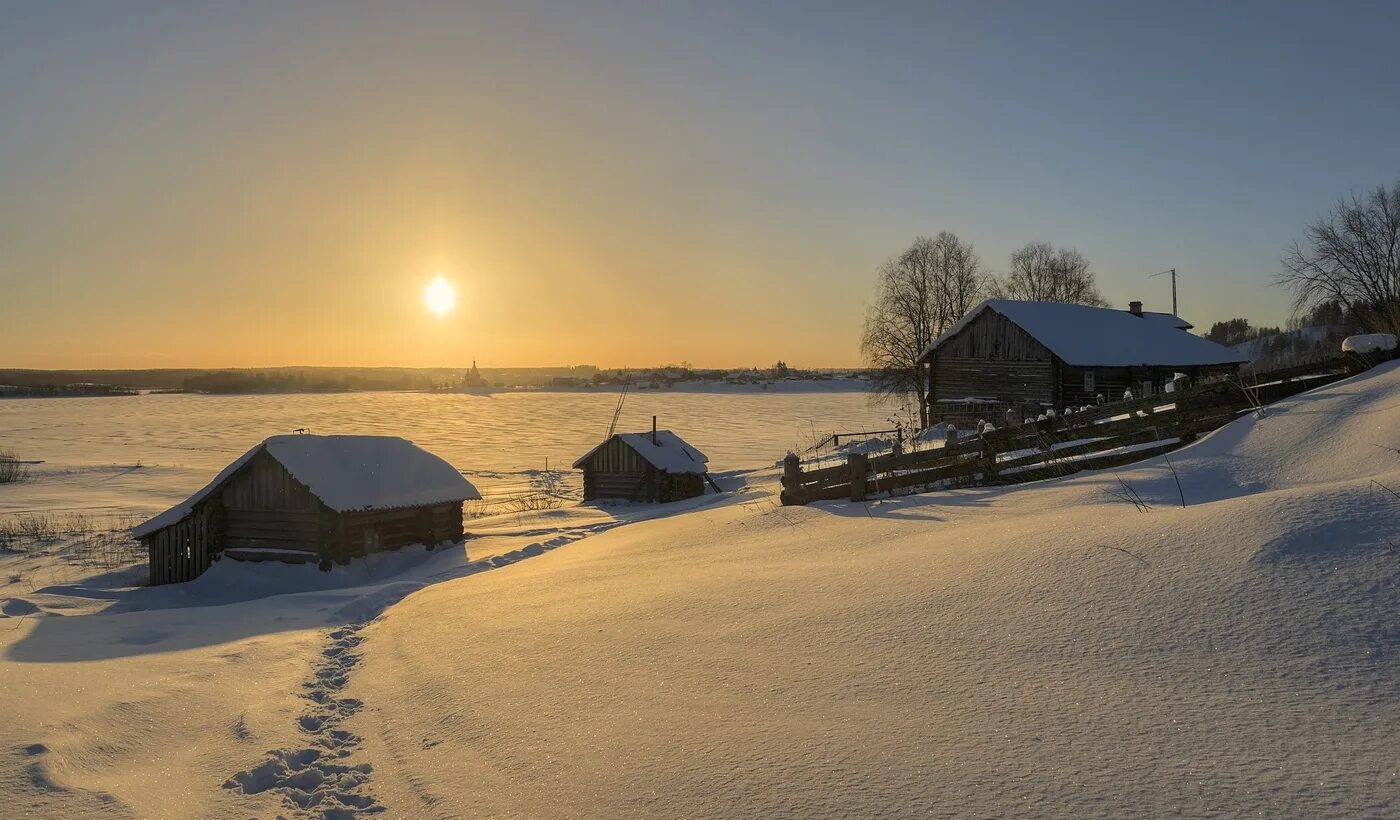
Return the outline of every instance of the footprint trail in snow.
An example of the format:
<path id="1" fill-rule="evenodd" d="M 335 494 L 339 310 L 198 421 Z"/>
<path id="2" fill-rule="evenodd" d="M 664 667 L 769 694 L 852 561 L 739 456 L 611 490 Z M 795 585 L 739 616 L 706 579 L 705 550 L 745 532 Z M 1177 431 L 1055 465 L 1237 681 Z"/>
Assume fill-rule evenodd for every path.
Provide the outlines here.
<path id="1" fill-rule="evenodd" d="M 340 725 L 364 706 L 360 700 L 341 696 L 362 656 L 355 651 L 362 639 L 358 633 L 388 608 L 412 593 L 429 585 L 502 567 L 534 557 L 625 523 L 611 522 L 552 533 L 554 537 L 514 550 L 475 561 L 420 580 L 390 582 L 341 608 L 342 616 L 353 620 L 328 632 L 328 644 L 310 678 L 302 684 L 311 707 L 297 722 L 307 742 L 304 748 L 270 750 L 260 764 L 229 777 L 222 787 L 245 794 L 279 791 L 289 809 L 300 815 L 338 820 L 387 811 L 386 806 L 373 795 L 369 783 L 373 768 L 369 762 L 351 763 L 349 759 L 361 744 L 361 738 Z"/>
<path id="2" fill-rule="evenodd" d="M 385 807 L 367 790 L 372 767 L 367 761 L 351 765 L 347 760 L 362 741 L 358 736 L 340 727 L 340 723 L 363 707 L 361 701 L 340 696 L 349 679 L 349 672 L 360 662 L 360 656 L 353 651 L 362 639 L 357 634 L 367 621 L 335 629 L 329 635 L 330 643 L 311 679 L 303 684 L 307 691 L 303 695 L 312 705 L 310 710 L 299 718 L 299 727 L 310 743 L 307 748 L 272 750 L 264 761 L 251 769 L 235 774 L 223 786 L 249 795 L 274 790 L 281 792 L 289 807 L 334 820 L 383 811 Z"/>

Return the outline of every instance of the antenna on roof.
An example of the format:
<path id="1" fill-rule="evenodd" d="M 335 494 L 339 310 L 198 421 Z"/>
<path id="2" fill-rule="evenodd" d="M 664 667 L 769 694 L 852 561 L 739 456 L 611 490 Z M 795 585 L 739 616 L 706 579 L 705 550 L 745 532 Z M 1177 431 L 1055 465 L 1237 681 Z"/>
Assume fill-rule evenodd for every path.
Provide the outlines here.
<path id="1" fill-rule="evenodd" d="M 608 440 L 614 435 L 616 428 L 631 382 L 630 375 L 624 381 L 614 413 L 606 435 L 604 441 Z"/>
<path id="2" fill-rule="evenodd" d="M 1172 313 L 1174 316 L 1178 315 L 1177 296 L 1177 273 L 1175 268 L 1152 274 L 1147 278 L 1152 278 L 1163 275 L 1170 274 L 1172 286 Z"/>

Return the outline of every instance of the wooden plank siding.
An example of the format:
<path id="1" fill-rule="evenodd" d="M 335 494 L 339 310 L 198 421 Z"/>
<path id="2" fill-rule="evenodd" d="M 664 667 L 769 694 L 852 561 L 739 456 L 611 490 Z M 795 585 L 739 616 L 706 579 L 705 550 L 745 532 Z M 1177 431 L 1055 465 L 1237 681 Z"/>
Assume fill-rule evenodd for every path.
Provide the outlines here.
<path id="1" fill-rule="evenodd" d="M 606 498 L 639 501 L 655 500 L 658 481 L 655 468 L 622 440 L 614 437 L 595 451 L 583 467 L 584 477 L 584 499 Z"/>
<path id="2" fill-rule="evenodd" d="M 613 437 L 595 452 L 584 467 L 603 473 L 642 473 L 651 468 L 650 464 L 620 438 Z"/>
<path id="3" fill-rule="evenodd" d="M 206 570 L 212 561 L 215 552 L 210 543 L 213 530 L 210 513 L 204 510 L 199 510 L 176 523 L 157 532 L 145 539 L 148 549 L 148 569 L 151 584 L 173 583 L 191 580 Z"/>
<path id="4" fill-rule="evenodd" d="M 957 408 L 948 406 L 963 399 L 973 398 L 990 399 L 1001 404 L 1034 407 L 1055 406 L 1057 398 L 1059 360 L 1039 341 L 1000 313 L 989 309 L 979 315 L 940 348 L 930 362 L 930 409 L 932 418 L 940 418 L 956 412 Z"/>
<path id="5" fill-rule="evenodd" d="M 324 508 L 324 504 L 305 486 L 292 477 L 280 463 L 265 451 L 257 455 L 227 480 L 219 494 L 224 505 L 230 509 L 263 510 L 288 510 L 315 513 Z"/>
<path id="6" fill-rule="evenodd" d="M 955 336 L 945 342 L 938 352 L 939 356 L 947 356 L 953 359 L 967 359 L 1013 361 L 1033 361 L 1050 362 L 1054 357 L 1052 352 L 1036 339 L 1005 316 L 993 310 L 985 310 L 971 321 Z"/>

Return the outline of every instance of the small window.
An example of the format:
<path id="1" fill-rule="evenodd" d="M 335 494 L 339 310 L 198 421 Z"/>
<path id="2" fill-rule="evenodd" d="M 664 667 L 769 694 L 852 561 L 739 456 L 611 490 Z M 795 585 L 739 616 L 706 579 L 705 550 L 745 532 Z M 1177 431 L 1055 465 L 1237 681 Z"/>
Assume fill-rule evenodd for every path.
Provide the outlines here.
<path id="1" fill-rule="evenodd" d="M 1084 392 L 1092 394 L 1096 389 L 1096 384 L 1095 373 L 1091 371 L 1084 371 L 1083 378 Z"/>

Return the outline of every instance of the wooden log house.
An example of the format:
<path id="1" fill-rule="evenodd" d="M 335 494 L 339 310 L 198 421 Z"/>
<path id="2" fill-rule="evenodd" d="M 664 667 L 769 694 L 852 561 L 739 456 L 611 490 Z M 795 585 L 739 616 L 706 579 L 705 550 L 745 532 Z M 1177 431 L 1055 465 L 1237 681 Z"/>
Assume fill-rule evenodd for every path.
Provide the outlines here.
<path id="1" fill-rule="evenodd" d="M 611 436 L 574 462 L 573 468 L 584 470 L 584 500 L 613 499 L 646 502 L 669 502 L 702 495 L 707 477 L 707 457 L 670 430 L 653 430 L 649 433 L 622 433 Z"/>
<path id="2" fill-rule="evenodd" d="M 267 438 L 224 469 L 212 482 L 181 503 L 133 529 L 133 534 L 148 549 L 151 585 L 192 580 L 220 558 L 318 563 L 323 569 L 371 553 L 419 543 L 431 546 L 463 538 L 462 501 L 481 498 L 476 489 L 451 464 L 399 437 L 286 435 Z"/>
<path id="3" fill-rule="evenodd" d="M 1059 303 L 992 299 L 981 303 L 929 345 L 919 360 L 927 370 L 929 420 L 973 425 L 981 418 L 998 425 L 1055 410 L 1123 399 L 1125 390 L 1140 398 L 1161 392 L 1182 373 L 1194 384 L 1234 377 L 1247 356 L 1188 332 L 1193 325 L 1172 314 L 1144 312 L 1140 302 L 1131 302 L 1128 310 Z"/>

